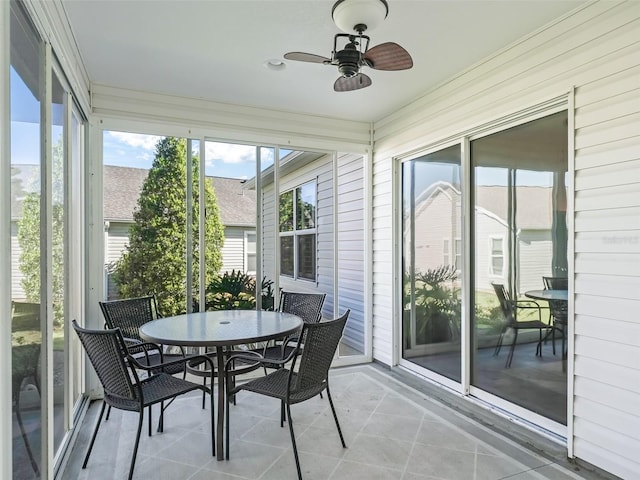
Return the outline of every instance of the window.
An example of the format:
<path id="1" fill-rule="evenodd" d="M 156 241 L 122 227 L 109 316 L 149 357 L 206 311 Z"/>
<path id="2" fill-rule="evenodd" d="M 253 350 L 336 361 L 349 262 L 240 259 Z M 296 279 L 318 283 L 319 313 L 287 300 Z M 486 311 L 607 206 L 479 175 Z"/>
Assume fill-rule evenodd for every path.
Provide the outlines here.
<path id="1" fill-rule="evenodd" d="M 454 257 L 452 260 L 450 249 L 450 243 L 448 239 L 443 239 L 443 265 L 453 265 L 457 271 L 461 271 L 461 254 L 462 244 L 459 238 L 454 240 L 455 249 L 454 253 Z"/>
<path id="2" fill-rule="evenodd" d="M 504 268 L 504 239 L 495 237 L 489 239 L 490 245 L 490 274 L 496 276 L 503 276 Z"/>
<path id="3" fill-rule="evenodd" d="M 257 262 L 256 253 L 256 232 L 245 232 L 245 270 L 248 274 L 255 275 L 256 271 Z"/>
<path id="4" fill-rule="evenodd" d="M 280 274 L 299 279 L 316 281 L 316 181 L 306 183 L 280 195 Z"/>

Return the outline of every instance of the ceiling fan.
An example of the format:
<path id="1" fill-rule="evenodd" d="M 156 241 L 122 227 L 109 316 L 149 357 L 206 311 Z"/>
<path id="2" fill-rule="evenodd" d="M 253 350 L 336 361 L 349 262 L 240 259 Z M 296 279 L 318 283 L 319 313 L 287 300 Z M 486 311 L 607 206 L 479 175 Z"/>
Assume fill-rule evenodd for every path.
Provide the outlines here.
<path id="1" fill-rule="evenodd" d="M 414 65 L 411 56 L 404 48 L 393 42 L 387 42 L 369 48 L 370 37 L 363 33 L 368 29 L 372 29 L 385 19 L 388 13 L 388 5 L 386 0 L 339 0 L 333 5 L 332 16 L 337 27 L 348 33 L 339 33 L 334 36 L 334 44 L 330 58 L 314 54 L 301 52 L 290 52 L 285 54 L 284 58 L 290 60 L 324 64 L 337 66 L 341 75 L 334 83 L 335 92 L 351 91 L 367 87 L 372 84 L 371 78 L 360 71 L 362 67 L 369 67 L 378 70 L 392 71 L 410 69 Z M 337 49 L 339 44 L 343 46 L 341 50 Z"/>

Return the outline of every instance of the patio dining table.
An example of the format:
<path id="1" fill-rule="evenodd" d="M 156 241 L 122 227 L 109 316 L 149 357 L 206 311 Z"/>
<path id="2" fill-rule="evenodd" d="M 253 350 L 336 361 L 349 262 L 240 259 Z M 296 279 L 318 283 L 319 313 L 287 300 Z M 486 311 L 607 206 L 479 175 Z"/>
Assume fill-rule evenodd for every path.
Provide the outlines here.
<path id="1" fill-rule="evenodd" d="M 303 323 L 301 318 L 293 314 L 255 310 L 222 310 L 186 314 L 161 318 L 147 323 L 140 328 L 140 335 L 144 340 L 165 345 L 200 347 L 215 347 L 217 361 L 218 397 L 218 406 L 216 430 L 216 455 L 218 460 L 224 460 L 224 411 L 225 405 L 224 348 L 238 345 L 266 341 L 294 334 L 300 330 Z M 214 374 L 212 371 L 212 388 Z"/>

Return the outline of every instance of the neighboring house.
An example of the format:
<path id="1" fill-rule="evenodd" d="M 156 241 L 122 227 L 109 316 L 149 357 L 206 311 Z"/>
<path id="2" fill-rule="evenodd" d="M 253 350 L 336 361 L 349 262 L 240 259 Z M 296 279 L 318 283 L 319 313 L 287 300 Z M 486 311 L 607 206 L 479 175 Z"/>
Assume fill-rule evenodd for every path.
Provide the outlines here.
<path id="1" fill-rule="evenodd" d="M 206 177 L 212 183 L 219 208 L 225 238 L 222 250 L 223 271 L 239 270 L 250 273 L 255 273 L 256 243 L 255 214 L 255 190 L 245 189 L 245 180 L 219 177 Z M 143 184 L 149 170 L 115 166 L 104 166 L 104 232 L 105 274 L 108 279 L 108 289 L 107 298 L 117 298 L 117 288 L 110 276 L 113 267 L 127 247 L 129 239 L 129 229 L 133 223 L 133 215 Z"/>
<path id="2" fill-rule="evenodd" d="M 460 270 L 462 232 L 451 231 L 452 226 L 461 224 L 461 192 L 448 182 L 438 182 L 425 189 L 415 202 L 415 270 L 422 273 L 442 265 L 454 265 Z M 517 242 L 515 260 L 518 264 L 515 269 L 518 273 L 518 292 L 542 288 L 541 277 L 550 274 L 549 268 L 552 262 L 552 187 L 529 186 L 518 188 L 517 196 L 519 224 L 516 234 Z M 477 232 L 475 247 L 491 254 L 478 256 L 482 261 L 475 271 L 477 288 L 492 293 L 491 282 L 507 283 L 507 274 L 509 268 L 507 207 L 507 186 L 480 186 L 475 189 L 476 202 L 475 217 Z M 405 249 L 411 248 L 407 241 Z M 407 250 L 404 258 L 408 258 Z"/>

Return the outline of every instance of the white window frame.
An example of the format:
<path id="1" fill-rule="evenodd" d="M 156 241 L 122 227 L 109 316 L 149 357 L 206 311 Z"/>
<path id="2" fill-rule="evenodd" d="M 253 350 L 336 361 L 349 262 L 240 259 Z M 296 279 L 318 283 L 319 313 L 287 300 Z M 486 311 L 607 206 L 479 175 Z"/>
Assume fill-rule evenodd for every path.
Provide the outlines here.
<path id="1" fill-rule="evenodd" d="M 317 247 L 317 231 L 318 185 L 317 178 L 309 181 L 299 184 L 292 188 L 279 193 L 278 198 L 278 204 L 279 206 L 281 196 L 289 192 L 293 192 L 293 198 L 292 202 L 293 212 L 293 230 L 289 231 L 279 231 L 280 238 L 287 237 L 293 237 L 293 275 L 282 273 L 282 268 L 279 275 L 298 281 L 304 281 L 313 283 L 317 283 Z M 296 191 L 301 188 L 310 184 L 314 185 L 315 195 L 314 227 L 309 229 L 297 229 L 297 210 Z M 314 254 L 316 258 L 314 266 L 313 279 L 299 276 L 299 256 L 298 237 L 312 235 L 315 237 L 315 250 Z M 282 261 L 281 252 L 280 253 L 280 266 Z M 278 230 L 280 229 L 280 225 L 278 225 Z"/>
<path id="2" fill-rule="evenodd" d="M 247 274 L 255 276 L 256 274 L 256 270 L 249 270 L 249 259 L 252 254 L 255 259 L 256 257 L 255 265 L 257 266 L 257 231 L 244 231 L 244 249 L 243 247 L 244 254 L 244 269 Z M 253 243 L 253 250 L 251 253 L 249 250 L 249 244 Z M 253 242 L 249 240 L 250 235 L 254 237 Z"/>
<path id="3" fill-rule="evenodd" d="M 489 242 L 488 243 L 489 256 L 488 254 L 489 262 L 488 269 L 490 277 L 500 278 L 504 278 L 505 274 L 505 237 L 502 235 L 489 235 L 488 238 Z M 498 258 L 500 256 L 502 257 L 502 269 L 499 273 L 494 270 L 493 262 L 494 258 Z M 493 248 L 493 244 L 494 240 L 499 240 L 501 244 L 501 255 L 494 255 Z"/>

